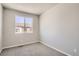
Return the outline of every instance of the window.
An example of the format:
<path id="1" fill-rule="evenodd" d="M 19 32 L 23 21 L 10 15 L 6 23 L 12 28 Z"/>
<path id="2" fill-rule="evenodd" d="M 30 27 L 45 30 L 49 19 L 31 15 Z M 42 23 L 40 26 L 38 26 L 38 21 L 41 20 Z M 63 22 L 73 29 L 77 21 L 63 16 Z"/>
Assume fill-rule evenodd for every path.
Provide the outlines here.
<path id="1" fill-rule="evenodd" d="M 32 22 L 33 24 L 32 19 L 33 18 L 24 17 L 20 16 L 16 16 L 16 33 L 32 33 L 33 31 Z"/>

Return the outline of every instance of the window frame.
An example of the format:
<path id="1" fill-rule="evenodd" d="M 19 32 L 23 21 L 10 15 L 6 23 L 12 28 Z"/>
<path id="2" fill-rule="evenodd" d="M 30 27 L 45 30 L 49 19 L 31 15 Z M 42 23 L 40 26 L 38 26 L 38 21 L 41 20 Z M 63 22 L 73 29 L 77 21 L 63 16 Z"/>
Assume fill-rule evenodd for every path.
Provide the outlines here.
<path id="1" fill-rule="evenodd" d="M 20 34 L 27 33 L 28 34 L 32 34 L 33 32 L 33 17 L 29 16 L 31 17 L 19 15 L 16 15 L 15 18 L 15 33 Z M 16 32 L 16 18 L 17 16 L 22 17 L 24 17 L 24 19 L 27 18 L 32 18 L 32 26 L 31 24 L 32 28 L 32 32 L 24 32 L 26 31 L 22 32 Z M 25 22 L 24 23 L 25 25 Z M 25 27 L 25 26 L 24 25 L 24 27 Z"/>

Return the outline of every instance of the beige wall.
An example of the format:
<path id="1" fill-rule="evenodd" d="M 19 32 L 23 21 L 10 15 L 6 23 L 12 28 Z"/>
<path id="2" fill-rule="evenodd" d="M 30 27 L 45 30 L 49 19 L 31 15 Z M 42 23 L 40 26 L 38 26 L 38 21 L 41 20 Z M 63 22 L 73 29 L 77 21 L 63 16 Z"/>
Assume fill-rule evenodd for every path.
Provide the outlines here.
<path id="1" fill-rule="evenodd" d="M 4 17 L 3 23 L 4 21 L 3 25 L 4 23 L 3 27 L 4 31 L 3 29 L 3 46 L 1 47 L 6 48 L 7 48 L 11 47 L 16 46 L 27 44 L 37 42 L 39 41 L 39 35 L 38 37 L 39 34 L 38 29 L 39 25 L 38 27 L 38 20 L 39 22 L 38 16 L 25 13 L 23 13 L 21 12 L 8 9 L 4 9 L 4 15 L 3 19 Z M 18 15 L 28 17 L 32 17 L 33 19 L 33 33 L 21 33 L 19 34 L 15 33 L 15 16 Z"/>
<path id="2" fill-rule="evenodd" d="M 47 44 L 47 45 L 51 45 L 49 46 L 54 47 L 58 49 L 71 55 L 79 55 L 79 4 L 61 4 L 57 5 L 57 6 L 50 9 L 44 13 L 40 16 L 40 33 L 41 41 Z"/>
<path id="3" fill-rule="evenodd" d="M 0 53 L 2 49 L 2 16 L 3 18 L 2 13 L 2 7 L 0 3 Z"/>

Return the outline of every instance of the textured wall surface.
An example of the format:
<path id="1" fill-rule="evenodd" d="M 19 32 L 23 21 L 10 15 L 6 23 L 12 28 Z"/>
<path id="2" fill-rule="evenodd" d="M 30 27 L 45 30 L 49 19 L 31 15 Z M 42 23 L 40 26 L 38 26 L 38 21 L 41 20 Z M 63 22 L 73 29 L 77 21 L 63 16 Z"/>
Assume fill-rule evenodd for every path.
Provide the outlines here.
<path id="1" fill-rule="evenodd" d="M 2 49 L 2 16 L 3 18 L 2 13 L 2 9 L 3 11 L 1 4 L 0 5 L 0 53 Z"/>
<path id="2" fill-rule="evenodd" d="M 42 41 L 49 45 L 58 49 L 71 55 L 79 55 L 79 45 L 78 47 L 79 43 L 79 4 L 60 4 L 56 6 L 57 7 L 52 8 L 46 12 L 41 15 L 40 18 L 40 33 L 41 41 Z"/>
<path id="3" fill-rule="evenodd" d="M 38 37 L 39 34 L 38 29 L 39 25 L 38 27 L 38 20 L 39 22 L 38 16 L 25 13 L 23 13 L 21 12 L 8 9 L 4 9 L 4 15 L 3 19 L 4 17 L 3 23 L 4 21 L 3 30 L 4 28 L 3 32 L 4 30 L 3 34 L 4 38 L 3 36 L 3 46 L 1 47 L 6 48 L 16 46 L 22 45 L 30 43 L 38 42 L 39 40 L 39 35 Z M 17 15 L 27 17 L 32 17 L 33 19 L 33 33 L 21 33 L 19 34 L 15 33 L 15 16 Z"/>

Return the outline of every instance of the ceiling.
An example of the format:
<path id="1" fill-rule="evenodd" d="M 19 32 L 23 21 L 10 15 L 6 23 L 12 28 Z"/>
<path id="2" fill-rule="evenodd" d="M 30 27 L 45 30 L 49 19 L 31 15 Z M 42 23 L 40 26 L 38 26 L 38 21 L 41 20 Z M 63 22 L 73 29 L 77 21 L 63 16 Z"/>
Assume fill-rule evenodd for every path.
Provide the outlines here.
<path id="1" fill-rule="evenodd" d="M 2 5 L 7 8 L 9 8 L 21 11 L 30 13 L 34 14 L 39 15 L 43 13 L 52 7 L 56 6 L 58 4 L 54 3 L 3 3 Z"/>

